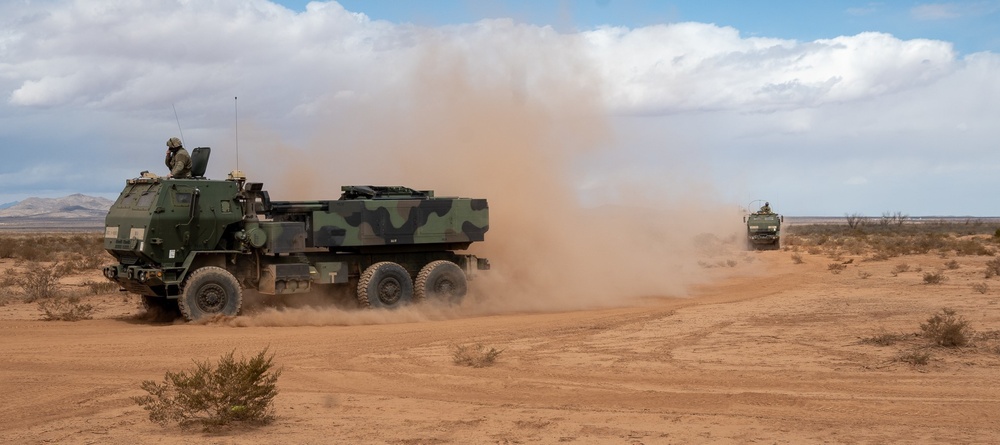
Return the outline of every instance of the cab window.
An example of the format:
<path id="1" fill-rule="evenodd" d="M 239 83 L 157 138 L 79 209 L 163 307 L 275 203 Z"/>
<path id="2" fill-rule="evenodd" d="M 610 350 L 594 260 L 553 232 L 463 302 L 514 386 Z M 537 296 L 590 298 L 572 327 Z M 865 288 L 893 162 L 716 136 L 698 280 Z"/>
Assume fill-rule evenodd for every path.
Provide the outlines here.
<path id="1" fill-rule="evenodd" d="M 188 206 L 192 203 L 193 189 L 190 187 L 180 187 L 174 186 L 171 194 L 172 196 L 172 200 L 174 205 L 184 206 Z"/>
<path id="2" fill-rule="evenodd" d="M 135 205 L 136 208 L 149 208 L 156 199 L 158 190 L 159 187 L 151 186 L 141 193 L 136 200 Z"/>

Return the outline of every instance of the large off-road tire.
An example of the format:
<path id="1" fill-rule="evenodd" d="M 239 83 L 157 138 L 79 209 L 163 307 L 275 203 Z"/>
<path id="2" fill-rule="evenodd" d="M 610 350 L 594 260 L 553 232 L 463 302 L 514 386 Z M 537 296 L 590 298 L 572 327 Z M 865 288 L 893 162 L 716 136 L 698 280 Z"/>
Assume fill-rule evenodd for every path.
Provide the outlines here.
<path id="1" fill-rule="evenodd" d="M 156 322 L 170 322 L 182 316 L 176 299 L 171 299 L 163 297 L 142 295 L 142 306 L 145 311 L 145 315 L 144 319 Z"/>
<path id="2" fill-rule="evenodd" d="M 359 279 L 357 291 L 358 304 L 363 308 L 396 308 L 410 303 L 413 299 L 413 283 L 408 272 L 401 265 L 391 262 L 379 262 L 368 267 L 362 274 Z"/>
<path id="3" fill-rule="evenodd" d="M 456 264 L 446 260 L 439 260 L 426 264 L 418 274 L 415 283 L 415 298 L 417 302 L 427 299 L 459 304 L 467 293 L 467 279 L 463 270 Z"/>
<path id="4" fill-rule="evenodd" d="M 237 280 L 231 273 L 224 269 L 210 266 L 198 269 L 191 273 L 185 282 L 178 303 L 181 312 L 187 320 L 193 321 L 218 315 L 227 316 L 234 316 L 239 313 L 242 303 L 242 290 Z"/>

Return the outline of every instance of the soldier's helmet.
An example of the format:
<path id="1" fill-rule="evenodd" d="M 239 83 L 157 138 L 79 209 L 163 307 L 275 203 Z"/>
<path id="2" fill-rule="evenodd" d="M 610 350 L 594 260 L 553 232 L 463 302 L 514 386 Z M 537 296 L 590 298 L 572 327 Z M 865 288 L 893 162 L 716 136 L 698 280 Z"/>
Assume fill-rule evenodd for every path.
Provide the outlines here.
<path id="1" fill-rule="evenodd" d="M 166 144 L 168 148 L 178 148 L 182 146 L 181 140 L 179 138 L 175 137 L 170 137 L 166 143 Z"/>

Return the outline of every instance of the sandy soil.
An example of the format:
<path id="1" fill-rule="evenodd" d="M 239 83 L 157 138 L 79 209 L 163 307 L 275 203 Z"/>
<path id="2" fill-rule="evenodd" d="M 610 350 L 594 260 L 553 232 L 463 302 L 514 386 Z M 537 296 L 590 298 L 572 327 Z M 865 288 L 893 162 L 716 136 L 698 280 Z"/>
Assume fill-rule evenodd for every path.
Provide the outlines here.
<path id="1" fill-rule="evenodd" d="M 88 297 L 99 309 L 92 321 L 44 322 L 34 304 L 13 303 L 0 307 L 0 442 L 108 444 L 155 443 L 318 443 L 462 444 L 576 443 L 675 444 L 692 443 L 1000 443 L 1000 347 L 1000 281 L 982 278 L 986 257 L 911 256 L 878 263 L 854 259 L 839 275 L 829 272 L 830 257 L 804 254 L 805 264 L 795 264 L 787 251 L 753 253 L 755 261 L 709 270 L 717 279 L 682 296 L 651 297 L 629 307 L 554 313 L 526 313 L 413 319 L 350 315 L 324 316 L 322 311 L 295 309 L 280 313 L 270 310 L 217 324 L 156 324 L 139 320 L 136 302 L 116 295 Z M 145 379 L 161 381 L 166 370 L 190 369 L 193 360 L 213 360 L 230 351 L 249 356 L 268 346 L 283 369 L 273 425 L 210 433 L 154 424 L 129 397 L 145 394 L 138 386 Z M 918 333 L 920 324 L 946 305 L 965 317 L 979 334 L 974 345 L 957 349 L 930 347 L 915 336 L 885 347 L 861 342 L 882 333 Z M 504 349 L 495 366 L 477 369 L 452 364 L 453 346 L 474 343 Z M 942 269 L 948 278 L 942 285 L 923 284 L 923 272 Z M 930 353 L 930 363 L 919 367 L 898 359 L 914 352 Z M 970 286 L 984 281 L 994 288 L 983 295 Z M 894 275 L 892 268 L 906 262 L 912 270 Z M 954 258 L 960 268 L 944 268 Z"/>

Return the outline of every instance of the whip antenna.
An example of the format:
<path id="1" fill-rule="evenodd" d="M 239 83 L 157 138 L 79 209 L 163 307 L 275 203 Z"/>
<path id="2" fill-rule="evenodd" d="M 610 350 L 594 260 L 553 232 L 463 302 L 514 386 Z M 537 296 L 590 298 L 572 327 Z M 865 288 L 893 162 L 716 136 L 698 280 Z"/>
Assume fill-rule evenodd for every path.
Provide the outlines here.
<path id="1" fill-rule="evenodd" d="M 236 170 L 239 170 L 239 162 L 238 139 L 238 97 L 234 96 L 234 111 L 235 123 L 234 128 L 235 138 L 236 160 Z"/>
<path id="2" fill-rule="evenodd" d="M 179 118 L 177 114 L 176 109 L 173 103 L 172 102 L 173 113 L 174 111 L 176 122 L 177 120 L 178 129 L 180 134 L 180 138 L 183 145 L 184 138 L 180 123 L 179 122 Z"/>

